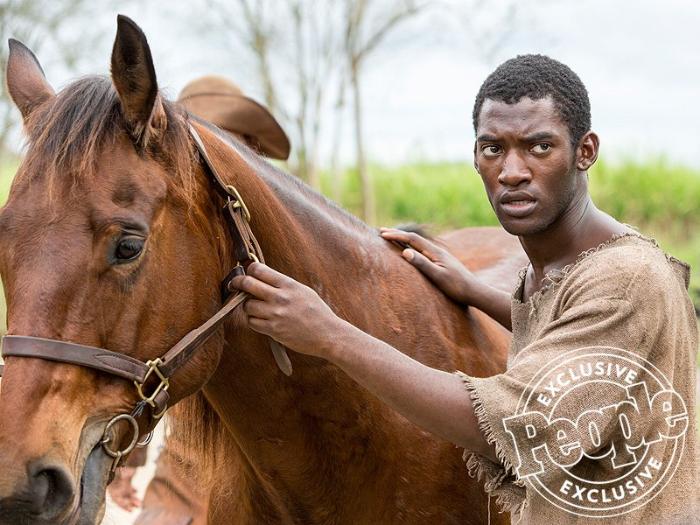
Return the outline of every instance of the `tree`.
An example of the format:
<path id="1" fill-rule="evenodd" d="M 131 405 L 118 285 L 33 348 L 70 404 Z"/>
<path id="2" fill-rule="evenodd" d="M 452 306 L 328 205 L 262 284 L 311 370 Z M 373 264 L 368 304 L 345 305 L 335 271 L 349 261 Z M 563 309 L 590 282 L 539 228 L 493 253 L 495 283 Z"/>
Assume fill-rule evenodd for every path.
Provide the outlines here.
<path id="1" fill-rule="evenodd" d="M 457 23 L 459 28 L 454 32 L 464 35 L 472 44 L 474 56 L 489 66 L 495 65 L 507 56 L 510 45 L 525 33 L 529 32 L 537 34 L 538 38 L 543 38 L 542 21 L 538 15 L 549 7 L 550 0 L 539 0 L 538 6 L 539 10 L 534 10 L 525 3 L 514 0 L 453 0 L 447 7 L 445 13 L 453 23 Z M 530 36 L 527 41 L 531 43 L 534 39 Z"/>
<path id="2" fill-rule="evenodd" d="M 311 0 L 210 0 L 209 4 L 216 16 L 221 33 L 227 35 L 244 50 L 252 61 L 266 105 L 284 124 L 291 136 L 294 168 L 298 176 L 319 189 L 320 183 L 318 168 L 320 139 L 323 126 L 324 106 L 338 75 L 339 42 L 336 33 L 340 11 L 335 1 L 315 2 Z"/>
<path id="3" fill-rule="evenodd" d="M 328 97 L 335 96 L 336 116 L 332 163 L 337 171 L 337 153 L 342 111 L 345 107 L 347 90 L 351 93 L 356 149 L 356 162 L 362 188 L 363 218 L 370 223 L 374 222 L 374 196 L 366 162 L 362 123 L 361 79 L 368 60 L 380 47 L 388 35 L 404 22 L 420 12 L 429 2 L 419 3 L 413 0 L 330 0 L 321 2 L 310 0 L 209 0 L 220 26 L 220 31 L 231 36 L 251 57 L 266 104 L 291 130 L 295 172 L 317 189 L 320 185 L 318 170 L 321 134 L 326 124 Z M 338 180 L 334 184 L 334 198 L 339 198 Z"/>
<path id="4" fill-rule="evenodd" d="M 390 2 L 371 0 L 345 0 L 345 13 L 344 48 L 349 86 L 352 94 L 356 155 L 356 165 L 361 185 L 363 207 L 362 212 L 363 219 L 372 225 L 376 219 L 376 209 L 371 175 L 368 170 L 365 154 L 363 134 L 362 109 L 361 78 L 368 58 L 377 50 L 388 35 L 404 22 L 416 15 L 428 5 L 428 3 L 418 3 L 413 0 L 398 0 Z"/>
<path id="5" fill-rule="evenodd" d="M 64 0 L 60 2 L 49 0 L 1 0 L 0 5 L 0 67 L 4 75 L 7 63 L 8 53 L 7 39 L 11 37 L 20 40 L 40 55 L 48 55 L 50 59 L 70 68 L 76 63 L 78 49 L 81 53 L 90 46 L 81 35 L 81 47 L 66 34 L 68 25 L 75 22 L 74 16 L 80 11 L 82 15 L 86 15 L 85 7 L 90 4 L 87 0 Z M 7 153 L 9 135 L 18 123 L 19 114 L 14 107 L 4 86 L 0 94 L 0 152 Z"/>

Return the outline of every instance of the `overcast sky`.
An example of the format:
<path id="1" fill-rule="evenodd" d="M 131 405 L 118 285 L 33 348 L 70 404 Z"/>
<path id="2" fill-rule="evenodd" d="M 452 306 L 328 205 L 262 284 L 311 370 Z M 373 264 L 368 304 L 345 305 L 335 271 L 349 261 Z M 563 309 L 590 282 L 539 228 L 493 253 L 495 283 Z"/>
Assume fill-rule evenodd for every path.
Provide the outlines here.
<path id="1" fill-rule="evenodd" d="M 500 61 L 521 53 L 545 53 L 570 65 L 588 87 L 592 105 L 593 127 L 601 136 L 603 155 L 608 158 L 624 156 L 641 157 L 664 155 L 675 162 L 700 166 L 700 2 L 689 0 L 577 0 L 520 0 L 518 22 L 492 57 L 484 57 L 466 21 L 456 16 L 446 16 L 444 11 L 425 17 L 388 42 L 384 50 L 369 63 L 363 86 L 365 95 L 365 128 L 370 159 L 390 163 L 421 159 L 470 160 L 473 135 L 471 124 L 472 103 L 481 82 Z M 235 78 L 245 91 L 260 99 L 254 76 L 234 52 L 212 34 L 201 30 L 197 20 L 197 0 L 192 0 L 180 19 L 164 19 L 161 13 L 162 2 L 152 2 L 104 13 L 94 23 L 105 27 L 103 62 L 80 66 L 78 73 L 106 73 L 118 11 L 131 16 L 144 30 L 150 42 L 161 87 L 173 98 L 187 81 L 200 74 L 217 73 Z M 493 0 L 470 21 L 481 29 L 501 23 L 499 1 Z M 64 85 L 71 76 L 57 68 L 46 68 L 53 86 Z M 353 148 L 348 121 L 343 144 L 343 157 L 351 160 Z M 448 0 L 447 5 L 460 6 L 460 0 Z"/>

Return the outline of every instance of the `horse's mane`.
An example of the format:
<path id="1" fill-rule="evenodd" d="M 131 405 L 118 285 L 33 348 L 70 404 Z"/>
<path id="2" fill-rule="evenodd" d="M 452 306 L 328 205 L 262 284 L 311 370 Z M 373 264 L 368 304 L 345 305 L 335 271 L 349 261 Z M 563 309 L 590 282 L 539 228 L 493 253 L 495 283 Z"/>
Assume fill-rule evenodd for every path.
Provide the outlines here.
<path id="1" fill-rule="evenodd" d="M 112 143 L 121 135 L 129 133 L 127 124 L 123 116 L 118 96 L 110 78 L 105 76 L 87 76 L 73 82 L 63 89 L 52 99 L 32 112 L 26 126 L 27 146 L 26 155 L 16 178 L 17 183 L 29 182 L 38 177 L 44 177 L 47 189 L 64 187 L 68 176 L 71 190 L 80 186 L 89 187 L 98 175 L 98 158 L 104 147 Z M 156 141 L 138 153 L 153 155 L 166 165 L 171 176 L 171 185 L 175 195 L 187 201 L 194 198 L 193 154 L 188 135 L 185 112 L 173 103 L 162 100 L 168 124 L 155 145 Z M 57 199 L 61 197 L 49 191 Z"/>
<path id="2" fill-rule="evenodd" d="M 26 127 L 28 149 L 16 179 L 18 183 L 31 182 L 38 177 L 43 177 L 48 190 L 56 199 L 61 198 L 49 190 L 62 187 L 69 181 L 70 188 L 89 187 L 99 175 L 98 170 L 100 152 L 120 135 L 128 136 L 129 128 L 123 116 L 119 99 L 111 80 L 108 76 L 91 75 L 74 81 L 59 92 L 54 99 L 36 109 L 31 115 Z M 207 122 L 190 115 L 180 106 L 161 97 L 168 125 L 157 141 L 153 141 L 145 150 L 137 150 L 141 155 L 149 154 L 163 163 L 168 170 L 172 192 L 191 205 L 197 199 L 194 166 L 194 154 L 188 131 L 188 120 L 195 120 L 208 128 L 245 160 L 258 175 L 278 194 L 289 194 L 291 188 L 309 203 L 329 214 L 352 230 L 375 236 L 371 228 L 296 177 L 277 168 L 230 134 Z"/>
<path id="3" fill-rule="evenodd" d="M 257 153 L 231 134 L 217 127 L 211 123 L 190 115 L 191 120 L 195 120 L 205 126 L 236 151 L 251 167 L 257 174 L 263 178 L 266 184 L 279 194 L 288 194 L 291 187 L 300 195 L 323 211 L 332 214 L 334 218 L 349 226 L 358 232 L 367 233 L 376 238 L 376 231 L 333 201 L 314 189 L 297 177 L 282 170 Z"/>

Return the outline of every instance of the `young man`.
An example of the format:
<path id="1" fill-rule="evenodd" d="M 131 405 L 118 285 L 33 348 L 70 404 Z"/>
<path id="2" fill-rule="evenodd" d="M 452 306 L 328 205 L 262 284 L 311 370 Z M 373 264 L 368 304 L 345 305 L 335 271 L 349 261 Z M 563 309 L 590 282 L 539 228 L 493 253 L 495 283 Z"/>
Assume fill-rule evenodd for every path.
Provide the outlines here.
<path id="1" fill-rule="evenodd" d="M 590 109 L 587 92 L 577 75 L 566 66 L 545 56 L 524 55 L 503 63 L 486 79 L 477 97 L 473 114 L 475 131 L 474 162 L 499 221 L 508 232 L 517 235 L 530 261 L 512 297 L 477 281 L 452 255 L 417 235 L 383 228 L 381 236 L 409 244 L 402 256 L 454 300 L 481 309 L 514 332 L 506 373 L 479 379 L 428 368 L 337 317 L 313 290 L 261 264 L 254 264 L 233 284 L 254 296 L 244 305 L 248 326 L 295 351 L 328 359 L 404 416 L 432 432 L 466 448 L 469 473 L 485 478 L 485 490 L 526 523 L 582 523 L 593 517 L 616 523 L 690 523 L 697 518 L 697 474 L 695 464 L 695 355 L 698 343 L 694 312 L 686 290 L 690 268 L 662 252 L 655 244 L 596 208 L 589 195 L 587 170 L 596 162 L 600 140 L 590 129 Z"/>

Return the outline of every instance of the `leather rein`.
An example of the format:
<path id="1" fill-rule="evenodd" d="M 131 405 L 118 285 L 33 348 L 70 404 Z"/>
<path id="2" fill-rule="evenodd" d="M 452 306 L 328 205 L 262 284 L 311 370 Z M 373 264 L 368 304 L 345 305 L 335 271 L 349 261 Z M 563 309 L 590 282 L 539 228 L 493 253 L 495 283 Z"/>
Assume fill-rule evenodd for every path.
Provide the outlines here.
<path id="1" fill-rule="evenodd" d="M 234 277 L 245 274 L 245 268 L 254 261 L 264 262 L 262 251 L 250 227 L 251 215 L 240 194 L 234 186 L 225 183 L 214 166 L 196 129 L 189 123 L 189 133 L 197 149 L 204 169 L 217 192 L 225 200 L 224 213 L 232 237 L 237 264 L 221 283 L 223 306 L 203 324 L 188 333 L 159 358 L 144 362 L 124 354 L 101 348 L 82 345 L 66 341 L 19 335 L 9 335 L 2 338 L 2 357 L 27 357 L 82 366 L 125 379 L 134 383 L 139 399 L 132 412 L 115 415 L 106 425 L 101 444 L 107 454 L 114 459 L 112 466 L 112 473 L 122 460 L 137 446 L 144 446 L 151 440 L 152 430 L 168 409 L 170 380 L 174 374 L 190 361 L 197 351 L 217 330 L 230 314 L 248 298 L 248 294 L 239 291 L 234 294 L 230 288 L 230 283 Z M 127 421 L 133 429 L 132 439 L 126 447 L 116 450 L 110 447 L 112 427 L 120 421 Z M 289 376 L 292 372 L 291 363 L 283 346 L 270 339 L 270 344 L 275 360 L 282 371 Z M 136 418 L 150 408 L 150 431 L 143 441 L 139 443 L 140 431 Z M 0 366 L 0 377 L 4 370 Z"/>

